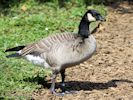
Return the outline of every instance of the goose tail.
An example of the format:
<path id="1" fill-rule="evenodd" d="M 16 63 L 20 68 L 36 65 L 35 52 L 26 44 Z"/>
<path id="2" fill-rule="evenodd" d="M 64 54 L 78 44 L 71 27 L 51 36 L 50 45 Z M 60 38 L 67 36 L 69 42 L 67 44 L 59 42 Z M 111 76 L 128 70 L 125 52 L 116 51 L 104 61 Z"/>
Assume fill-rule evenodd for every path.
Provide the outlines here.
<path id="1" fill-rule="evenodd" d="M 14 53 L 6 56 L 7 58 L 18 57 L 20 56 L 19 53 Z"/>
<path id="2" fill-rule="evenodd" d="M 11 48 L 10 48 L 4 51 L 7 52 L 16 51 L 18 52 L 5 56 L 8 58 L 15 57 L 19 57 L 20 55 L 21 49 L 22 49 L 26 46 L 19 46 Z"/>
<path id="3" fill-rule="evenodd" d="M 24 48 L 26 46 L 19 46 L 11 48 L 10 48 L 6 50 L 5 51 L 5 52 L 18 51 Z"/>

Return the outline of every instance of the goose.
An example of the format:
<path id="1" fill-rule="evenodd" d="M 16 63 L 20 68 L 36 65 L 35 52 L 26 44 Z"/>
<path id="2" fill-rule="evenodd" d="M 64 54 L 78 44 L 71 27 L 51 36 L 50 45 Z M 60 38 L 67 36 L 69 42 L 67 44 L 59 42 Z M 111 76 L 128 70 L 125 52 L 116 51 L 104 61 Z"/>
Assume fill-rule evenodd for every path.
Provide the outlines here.
<path id="1" fill-rule="evenodd" d="M 15 51 L 15 53 L 5 56 L 8 58 L 13 57 L 20 57 L 25 59 L 31 62 L 36 65 L 42 66 L 44 68 L 50 68 L 52 71 L 51 87 L 50 89 L 52 93 L 58 96 L 62 96 L 67 93 L 73 93 L 70 91 L 66 91 L 65 86 L 65 82 L 64 84 L 65 78 L 65 69 L 79 64 L 85 61 L 91 57 L 94 53 L 96 50 L 96 41 L 89 29 L 89 26 L 91 22 L 98 21 L 104 21 L 105 19 L 98 11 L 94 10 L 88 10 L 84 15 L 81 20 L 79 25 L 79 29 L 78 33 L 75 34 L 71 33 L 65 33 L 52 35 L 45 38 L 37 42 L 23 46 L 19 46 L 12 48 L 6 50 L 5 52 L 8 52 Z M 61 75 L 61 79 L 62 79 L 61 83 L 62 91 L 61 93 L 55 91 L 56 76 L 60 73 Z"/>

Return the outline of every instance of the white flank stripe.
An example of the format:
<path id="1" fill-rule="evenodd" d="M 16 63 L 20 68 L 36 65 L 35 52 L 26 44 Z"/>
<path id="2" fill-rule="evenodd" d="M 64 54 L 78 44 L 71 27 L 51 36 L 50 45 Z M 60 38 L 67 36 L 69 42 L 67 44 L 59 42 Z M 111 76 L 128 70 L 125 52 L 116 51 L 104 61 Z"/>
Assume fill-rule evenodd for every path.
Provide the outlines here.
<path id="1" fill-rule="evenodd" d="M 21 54 L 21 50 L 20 50 L 16 53 Z"/>
<path id="2" fill-rule="evenodd" d="M 26 59 L 36 65 L 39 65 L 46 68 L 50 68 L 49 64 L 43 59 L 41 57 L 37 56 L 29 55 L 24 56 L 26 57 Z"/>

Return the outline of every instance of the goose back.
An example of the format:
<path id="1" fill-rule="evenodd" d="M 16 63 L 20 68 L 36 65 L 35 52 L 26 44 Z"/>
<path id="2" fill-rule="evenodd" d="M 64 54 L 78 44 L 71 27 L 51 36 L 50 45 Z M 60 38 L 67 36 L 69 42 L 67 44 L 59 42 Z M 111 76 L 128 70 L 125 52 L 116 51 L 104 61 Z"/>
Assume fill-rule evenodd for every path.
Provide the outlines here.
<path id="1" fill-rule="evenodd" d="M 70 41 L 73 40 L 78 37 L 78 35 L 73 33 L 74 34 L 70 33 L 62 33 L 64 34 L 60 34 L 52 35 L 41 40 L 35 43 L 27 45 L 24 49 L 21 50 L 20 55 L 22 56 L 26 56 L 28 54 L 32 54 L 37 56 L 43 53 L 49 52 L 53 46 L 53 45 L 62 43 L 66 41 Z"/>

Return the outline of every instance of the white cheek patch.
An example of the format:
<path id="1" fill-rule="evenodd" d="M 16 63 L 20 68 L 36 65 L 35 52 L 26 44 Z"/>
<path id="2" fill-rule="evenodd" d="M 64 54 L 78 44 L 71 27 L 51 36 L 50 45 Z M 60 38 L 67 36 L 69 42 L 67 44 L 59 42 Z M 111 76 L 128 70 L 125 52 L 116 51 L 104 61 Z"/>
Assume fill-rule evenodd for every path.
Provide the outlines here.
<path id="1" fill-rule="evenodd" d="M 93 15 L 89 13 L 87 15 L 88 19 L 90 22 L 95 21 L 96 21 L 95 17 L 91 16 Z"/>

